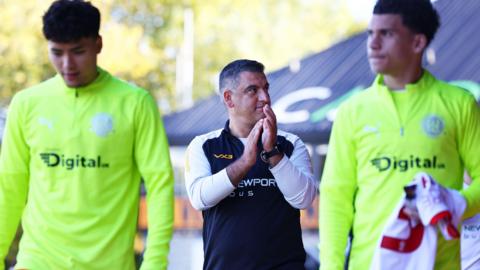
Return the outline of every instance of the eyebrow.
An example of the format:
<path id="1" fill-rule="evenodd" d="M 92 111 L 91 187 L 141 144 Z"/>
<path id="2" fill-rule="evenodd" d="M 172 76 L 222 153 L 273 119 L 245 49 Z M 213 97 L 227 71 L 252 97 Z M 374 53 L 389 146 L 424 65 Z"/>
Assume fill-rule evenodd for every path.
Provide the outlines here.
<path id="1" fill-rule="evenodd" d="M 83 44 L 81 44 L 72 48 L 69 48 L 68 51 L 74 51 L 82 49 L 85 47 Z M 60 52 L 64 50 L 58 48 L 52 47 L 51 50 L 55 52 Z"/>
<path id="2" fill-rule="evenodd" d="M 247 86 L 243 89 L 246 90 L 252 88 L 262 88 L 260 85 L 260 87 L 255 84 L 252 84 Z M 270 85 L 268 82 L 263 86 L 263 88 L 268 89 L 269 89 Z"/>
<path id="3" fill-rule="evenodd" d="M 252 88 L 256 88 L 254 89 L 258 88 L 257 85 L 253 84 L 249 84 L 251 85 L 247 85 L 243 90 L 247 90 Z"/>
<path id="4" fill-rule="evenodd" d="M 367 27 L 367 32 L 380 31 L 396 31 L 397 28 L 393 27 L 384 27 L 375 29 L 375 30 L 369 27 L 368 29 Z"/>

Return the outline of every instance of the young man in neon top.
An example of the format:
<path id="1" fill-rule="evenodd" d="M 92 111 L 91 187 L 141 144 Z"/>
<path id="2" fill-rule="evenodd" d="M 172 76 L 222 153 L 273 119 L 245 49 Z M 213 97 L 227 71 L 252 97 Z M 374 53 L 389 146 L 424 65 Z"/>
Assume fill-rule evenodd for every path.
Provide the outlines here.
<path id="1" fill-rule="evenodd" d="M 322 177 L 320 193 L 320 258 L 322 270 L 344 269 L 348 235 L 352 234 L 351 253 L 348 261 L 349 269 L 369 269 L 375 247 L 388 218 L 403 195 L 403 186 L 410 182 L 416 173 L 422 171 L 429 173 L 443 186 L 459 190 L 462 186 L 464 168 L 472 173 L 473 185 L 462 193 L 467 202 L 466 218 L 478 212 L 480 208 L 480 131 L 480 111 L 472 95 L 466 91 L 450 85 L 437 79 L 422 67 L 422 55 L 433 38 L 439 25 L 438 15 L 429 0 L 378 0 L 375 6 L 368 30 L 367 51 L 371 69 L 378 75 L 371 87 L 351 98 L 340 107 L 333 128 L 325 169 Z M 440 237 L 438 243 L 435 269 L 460 269 L 459 241 L 446 241 Z"/>
<path id="2" fill-rule="evenodd" d="M 166 136 L 156 104 L 147 91 L 129 84 L 114 77 L 97 65 L 97 56 L 102 48 L 102 39 L 99 34 L 100 16 L 98 9 L 89 3 L 81 0 L 59 0 L 53 2 L 43 17 L 43 32 L 48 44 L 49 57 L 58 74 L 54 77 L 19 93 L 14 97 L 10 106 L 0 160 L 0 256 L 2 264 L 20 220 L 24 231 L 17 256 L 16 269 L 46 270 L 51 269 L 134 269 L 134 240 L 138 213 L 140 178 L 144 179 L 147 191 L 149 234 L 142 269 L 166 269 L 168 252 L 173 226 L 173 177 Z"/>

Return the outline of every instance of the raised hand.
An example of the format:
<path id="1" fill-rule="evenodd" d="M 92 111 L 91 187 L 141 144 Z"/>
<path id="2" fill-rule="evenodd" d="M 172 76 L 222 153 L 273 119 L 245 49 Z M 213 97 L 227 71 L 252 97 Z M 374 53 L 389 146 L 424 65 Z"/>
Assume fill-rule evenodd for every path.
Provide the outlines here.
<path id="1" fill-rule="evenodd" d="M 266 119 L 260 119 L 255 125 L 250 132 L 248 136 L 242 156 L 237 160 L 228 166 L 226 168 L 227 174 L 231 182 L 236 187 L 242 179 L 256 162 L 258 154 L 257 144 L 263 130 L 263 124 Z"/>
<path id="2" fill-rule="evenodd" d="M 247 142 L 246 142 L 244 151 L 242 155 L 242 157 L 246 162 L 248 164 L 252 166 L 255 164 L 258 153 L 257 144 L 260 137 L 264 129 L 263 127 L 265 122 L 265 119 L 260 119 L 255 125 L 250 132 L 247 138 Z"/>
<path id="3" fill-rule="evenodd" d="M 265 105 L 263 108 L 264 113 L 266 117 L 263 122 L 263 126 L 262 141 L 263 149 L 268 152 L 272 150 L 276 144 L 277 130 L 277 124 L 276 117 L 273 111 L 270 106 L 271 105 Z"/>

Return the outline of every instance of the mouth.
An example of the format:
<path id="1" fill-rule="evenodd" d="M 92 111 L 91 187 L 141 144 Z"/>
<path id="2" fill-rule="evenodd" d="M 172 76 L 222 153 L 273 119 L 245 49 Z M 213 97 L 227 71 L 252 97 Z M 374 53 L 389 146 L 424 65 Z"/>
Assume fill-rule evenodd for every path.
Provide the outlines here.
<path id="1" fill-rule="evenodd" d="M 261 104 L 263 105 L 257 105 L 256 108 L 257 111 L 262 111 L 262 113 L 266 104 Z"/>
<path id="2" fill-rule="evenodd" d="M 73 73 L 64 73 L 62 74 L 65 79 L 71 81 L 71 80 L 75 80 L 77 77 L 78 79 L 79 73 L 77 72 Z"/>
<path id="3" fill-rule="evenodd" d="M 370 61 L 379 61 L 384 59 L 385 57 L 381 55 L 370 55 L 369 58 Z"/>

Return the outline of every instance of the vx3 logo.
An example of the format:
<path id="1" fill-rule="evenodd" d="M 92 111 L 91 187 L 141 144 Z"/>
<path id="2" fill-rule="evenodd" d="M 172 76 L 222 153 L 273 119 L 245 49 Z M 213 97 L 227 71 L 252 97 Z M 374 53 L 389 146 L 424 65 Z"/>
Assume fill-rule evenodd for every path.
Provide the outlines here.
<path id="1" fill-rule="evenodd" d="M 233 155 L 231 154 L 214 154 L 214 157 L 220 159 L 233 159 Z"/>

